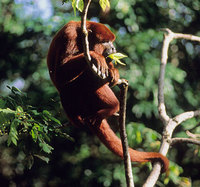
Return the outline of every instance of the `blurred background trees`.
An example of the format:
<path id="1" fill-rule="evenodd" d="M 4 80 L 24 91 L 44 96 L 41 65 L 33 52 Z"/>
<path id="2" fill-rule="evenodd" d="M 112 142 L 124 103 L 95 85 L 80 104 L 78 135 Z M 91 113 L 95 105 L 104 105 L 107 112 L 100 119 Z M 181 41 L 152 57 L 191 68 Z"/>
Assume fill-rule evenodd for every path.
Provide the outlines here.
<path id="1" fill-rule="evenodd" d="M 126 54 L 129 58 L 123 59 L 127 66 L 119 66 L 121 77 L 128 79 L 129 83 L 129 89 L 127 107 L 127 129 L 130 146 L 145 151 L 158 151 L 162 128 L 162 124 L 158 118 L 157 105 L 157 87 L 162 41 L 162 33 L 158 29 L 168 27 L 173 31 L 192 34 L 200 36 L 200 0 L 177 1 L 173 0 L 168 1 L 164 0 L 153 1 L 135 0 L 111 0 L 111 8 L 102 13 L 97 0 L 91 4 L 88 14 L 89 19 L 109 25 L 116 36 L 115 45 L 119 52 Z M 80 20 L 79 12 L 75 17 L 70 2 L 63 5 L 61 0 L 1 0 L 0 5 L 0 90 L 1 96 L 9 96 L 10 90 L 6 86 L 14 86 L 27 93 L 30 105 L 36 107 L 38 111 L 50 110 L 54 116 L 63 123 L 68 122 L 60 105 L 58 93 L 50 81 L 46 65 L 46 58 L 49 44 L 56 31 L 70 20 Z M 9 186 L 96 186 L 125 186 L 124 171 L 122 161 L 107 150 L 92 133 L 83 131 L 73 127 L 63 129 L 76 141 L 71 141 L 62 137 L 55 136 L 50 143 L 54 148 L 48 164 L 39 159 L 35 159 L 32 167 L 28 168 L 25 163 L 28 159 L 26 153 L 14 146 L 7 147 L 4 136 L 0 136 L 0 181 L 2 185 Z M 188 41 L 174 41 L 170 47 L 169 56 L 169 62 L 167 66 L 165 86 L 165 98 L 169 115 L 175 115 L 184 111 L 198 109 L 200 102 L 200 44 Z M 179 144 L 170 149 L 168 156 L 171 162 L 169 176 L 163 175 L 157 186 L 200 186 L 200 154 L 199 147 L 193 145 Z M 141 186 L 149 172 L 150 164 L 133 164 L 133 169 L 136 185 Z M 185 131 L 189 130 L 193 133 L 200 133 L 199 119 L 191 119 L 178 128 L 173 136 L 186 136 Z M 115 120 L 112 120 L 114 130 L 118 129 Z M 120 91 L 115 88 L 116 94 Z"/>

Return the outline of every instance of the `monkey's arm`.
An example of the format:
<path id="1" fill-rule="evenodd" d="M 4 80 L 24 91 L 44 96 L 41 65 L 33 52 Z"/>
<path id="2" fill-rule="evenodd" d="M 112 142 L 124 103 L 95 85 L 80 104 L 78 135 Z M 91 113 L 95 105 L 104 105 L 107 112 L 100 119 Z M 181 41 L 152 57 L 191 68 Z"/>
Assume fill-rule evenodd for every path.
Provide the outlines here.
<path id="1" fill-rule="evenodd" d="M 71 82 L 77 78 L 87 69 L 88 69 L 88 65 L 87 64 L 83 53 L 81 53 L 81 54 L 64 59 L 62 64 L 61 65 L 57 67 L 56 76 L 55 74 L 56 79 L 56 81 L 55 79 L 57 85 L 64 85 L 70 82 Z M 92 62 L 91 66 L 95 73 L 102 78 L 107 78 L 109 75 L 109 68 L 104 57 L 104 56 L 101 55 L 93 51 L 90 51 L 91 59 L 92 57 Z"/>
<path id="2" fill-rule="evenodd" d="M 116 85 L 120 77 L 118 69 L 115 68 L 112 62 L 109 62 L 108 65 L 109 69 L 109 73 L 110 81 L 108 82 L 110 82 L 109 86 L 112 87 Z"/>

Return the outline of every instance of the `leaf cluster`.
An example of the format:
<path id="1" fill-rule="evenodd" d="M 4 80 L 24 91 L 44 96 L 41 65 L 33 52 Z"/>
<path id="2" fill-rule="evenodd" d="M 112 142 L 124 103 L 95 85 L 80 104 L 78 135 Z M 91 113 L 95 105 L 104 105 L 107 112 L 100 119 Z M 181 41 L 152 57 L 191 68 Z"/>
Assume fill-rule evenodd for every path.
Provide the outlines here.
<path id="1" fill-rule="evenodd" d="M 61 131 L 62 126 L 60 121 L 54 117 L 52 115 L 49 110 L 43 110 L 39 111 L 39 109 L 28 104 L 29 99 L 26 94 L 22 92 L 18 89 L 14 87 L 9 87 L 12 93 L 10 96 L 0 97 L 0 137 L 6 137 L 8 146 L 18 146 L 18 148 L 27 153 L 37 157 L 47 162 L 48 162 L 49 158 L 43 155 L 50 154 L 54 148 L 49 144 L 54 136 L 61 136 L 70 139 L 70 137 L 66 134 Z"/>

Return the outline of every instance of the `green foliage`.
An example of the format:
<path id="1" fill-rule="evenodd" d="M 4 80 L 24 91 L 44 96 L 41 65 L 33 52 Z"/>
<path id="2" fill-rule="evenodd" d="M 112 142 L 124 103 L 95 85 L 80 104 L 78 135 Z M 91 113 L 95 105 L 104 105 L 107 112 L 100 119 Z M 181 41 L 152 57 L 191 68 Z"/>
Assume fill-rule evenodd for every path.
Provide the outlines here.
<path id="1" fill-rule="evenodd" d="M 130 147 L 135 147 L 133 148 L 141 147 L 141 143 L 143 146 L 145 151 L 158 151 L 160 143 L 159 140 L 161 139 L 161 135 L 157 132 L 149 128 L 145 127 L 145 125 L 141 123 L 138 123 L 132 122 L 128 124 L 127 125 L 127 136 L 128 134 L 129 143 Z"/>
<path id="2" fill-rule="evenodd" d="M 76 9 L 78 9 L 81 13 L 83 11 L 84 5 L 84 1 L 82 0 L 64 0 L 62 1 L 64 5 L 65 2 L 67 2 L 71 1 L 72 6 L 74 11 L 74 15 L 76 15 Z"/>
<path id="3" fill-rule="evenodd" d="M 170 172 L 168 176 L 166 177 L 165 177 L 164 181 L 164 185 L 168 185 L 169 183 L 169 181 L 173 181 L 173 182 L 175 185 L 188 186 L 188 187 L 192 185 L 191 182 L 190 178 L 183 177 L 179 177 L 182 172 L 183 174 L 183 169 L 175 163 L 174 162 L 170 162 Z"/>
<path id="4" fill-rule="evenodd" d="M 13 145 L 18 146 L 20 143 L 19 150 L 21 146 L 25 146 L 25 151 L 29 150 L 28 152 L 34 156 L 36 156 L 44 161 L 48 161 L 48 158 L 42 154 L 46 153 L 48 154 L 52 153 L 53 147 L 49 143 L 54 136 L 61 136 L 70 139 L 68 135 L 62 132 L 60 128 L 62 127 L 61 123 L 58 119 L 54 118 L 50 112 L 46 110 L 39 111 L 28 103 L 29 99 L 26 94 L 21 92 L 21 91 L 14 87 L 10 88 L 12 95 L 4 97 L 0 97 L 0 131 L 1 137 L 7 137 L 7 145 L 9 146 Z M 33 148 L 29 147 L 30 148 L 26 147 L 26 141 L 29 138 L 29 144 L 33 145 Z"/>
<path id="5" fill-rule="evenodd" d="M 99 0 L 99 3 L 100 5 L 103 10 L 104 12 L 106 8 L 110 8 L 110 4 L 109 0 Z"/>
<path id="6" fill-rule="evenodd" d="M 75 16 L 76 14 L 76 9 L 78 9 L 78 11 L 82 12 L 84 7 L 84 1 L 82 0 L 62 0 L 63 4 L 67 2 L 71 1 L 72 6 L 74 11 Z M 109 9 L 110 5 L 110 4 L 109 0 L 99 0 L 99 4 L 103 11 L 105 11 L 108 6 Z"/>

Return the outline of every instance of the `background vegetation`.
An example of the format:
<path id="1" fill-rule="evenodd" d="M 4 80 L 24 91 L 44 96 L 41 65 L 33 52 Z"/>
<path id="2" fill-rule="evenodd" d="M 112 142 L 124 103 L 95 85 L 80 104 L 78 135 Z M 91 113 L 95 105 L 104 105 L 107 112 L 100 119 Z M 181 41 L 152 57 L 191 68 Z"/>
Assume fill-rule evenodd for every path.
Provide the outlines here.
<path id="1" fill-rule="evenodd" d="M 62 6 L 62 1 L 50 0 L 37 1 L 29 0 L 0 0 L 0 91 L 1 95 L 0 102 L 0 181 L 3 186 L 107 186 L 126 186 L 122 161 L 107 150 L 92 133 L 72 127 L 58 128 L 67 121 L 60 103 L 58 93 L 50 81 L 46 65 L 46 58 L 49 44 L 55 32 L 67 22 L 71 20 L 81 20 L 78 11 L 76 17 L 70 4 L 66 3 Z M 127 129 L 130 146 L 140 150 L 151 151 L 158 151 L 162 128 L 162 124 L 158 118 L 157 105 L 157 86 L 162 40 L 162 33 L 158 29 L 167 27 L 176 32 L 188 33 L 200 36 L 200 0 L 172 0 L 168 1 L 162 0 L 112 0 L 110 10 L 102 12 L 97 1 L 92 2 L 89 12 L 88 19 L 108 24 L 116 35 L 115 45 L 119 52 L 126 54 L 129 58 L 123 59 L 127 66 L 119 66 L 121 77 L 128 79 L 130 85 L 128 94 L 127 117 Z M 175 115 L 184 111 L 197 109 L 200 103 L 200 45 L 183 40 L 173 42 L 170 48 L 165 85 L 165 98 L 169 115 Z M 157 186 L 200 186 L 200 154 L 199 147 L 193 145 L 179 144 L 170 149 L 168 156 L 171 162 L 169 176 L 163 175 Z M 146 178 L 151 168 L 150 164 L 133 164 L 133 169 L 136 185 L 140 186 Z M 189 130 L 193 133 L 200 133 L 199 119 L 193 119 L 178 127 L 174 136 L 186 136 L 185 131 Z M 7 89 L 7 85 L 16 87 L 26 93 L 25 94 L 14 88 Z M 115 120 L 111 120 L 114 130 L 118 129 Z M 115 88 L 116 94 L 120 91 Z M 67 136 L 68 133 L 74 141 Z"/>

